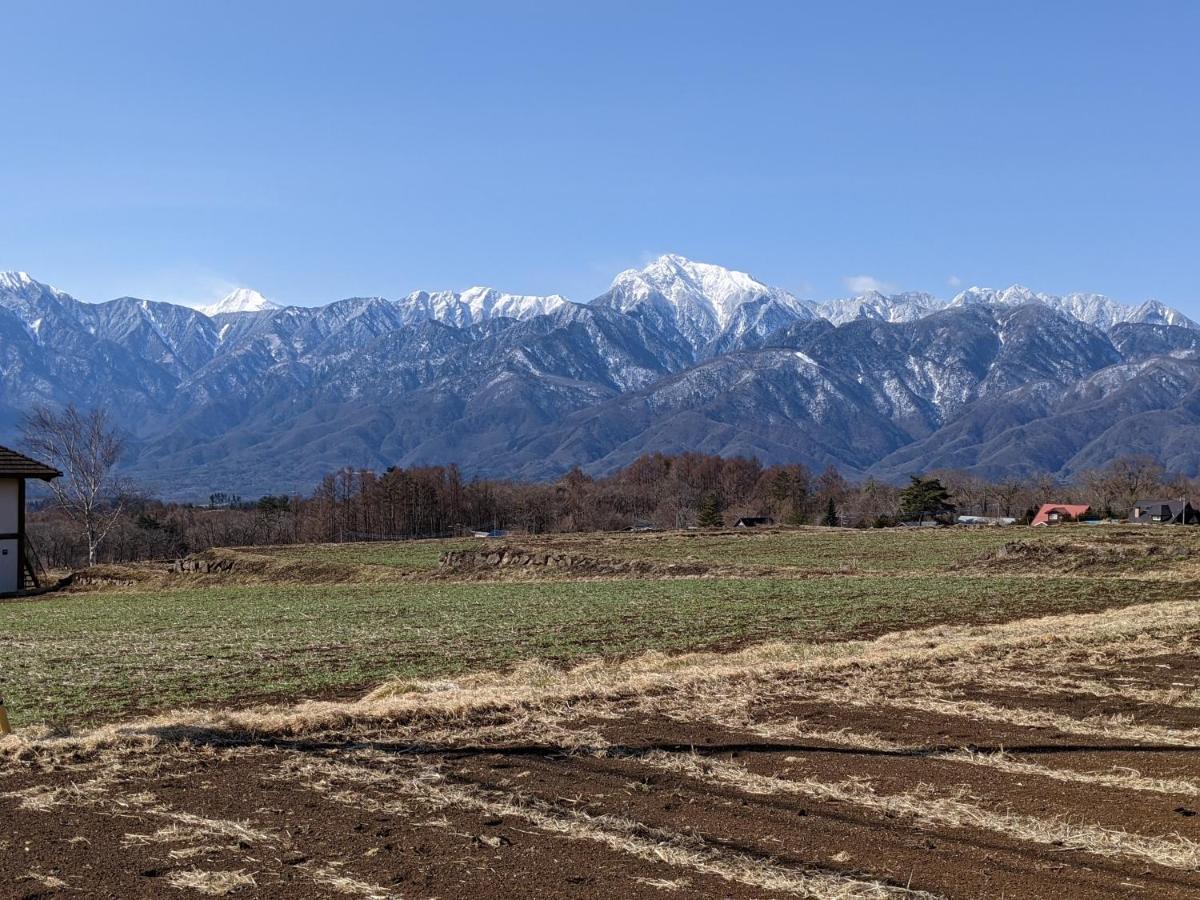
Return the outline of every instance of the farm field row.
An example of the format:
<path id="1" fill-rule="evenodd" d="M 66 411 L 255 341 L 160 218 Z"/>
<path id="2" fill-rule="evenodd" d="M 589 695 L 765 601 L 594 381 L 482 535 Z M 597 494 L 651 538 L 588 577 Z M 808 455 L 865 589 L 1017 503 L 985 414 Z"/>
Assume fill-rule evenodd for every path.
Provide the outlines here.
<path id="1" fill-rule="evenodd" d="M 871 639 L 775 642 L 730 652 L 640 656 L 555 669 L 533 664 L 446 681 L 398 679 L 360 699 L 243 710 L 186 710 L 74 735 L 27 735 L 0 742 L 0 837 L 23 852 L 0 854 L 0 880 L 31 893 L 87 888 L 97 877 L 118 896 L 402 897 L 785 896 L 855 900 L 910 897 L 1185 898 L 1200 893 L 1200 663 L 1200 614 L 1193 600 L 1175 600 L 1091 613 L 893 632 Z"/>
<path id="2" fill-rule="evenodd" d="M 648 650 L 673 651 L 740 646 L 766 640 L 834 640 L 941 622 L 987 622 L 1041 613 L 1095 609 L 1175 595 L 1179 587 L 1165 582 L 1131 582 L 1115 577 L 1034 579 L 979 575 L 831 578 L 542 580 L 525 582 L 437 581 L 388 584 L 238 585 L 69 593 L 29 602 L 0 604 L 0 675 L 13 723 L 71 725 L 180 706 L 324 695 L 364 688 L 388 677 L 434 677 L 509 666 L 534 657 L 562 664 L 593 656 L 624 656 Z"/>
<path id="3" fill-rule="evenodd" d="M 1056 528 L 979 528 L 913 529 L 900 528 L 853 530 L 809 527 L 755 531 L 706 532 L 614 533 L 571 535 L 512 536 L 510 540 L 525 546 L 560 549 L 596 557 L 674 562 L 692 561 L 721 566 L 761 566 L 843 573 L 901 573 L 924 574 L 967 566 L 1015 541 L 1037 545 L 1073 542 L 1140 545 L 1145 547 L 1182 546 L 1200 552 L 1200 536 L 1192 530 L 1117 526 L 1069 526 Z M 441 554 L 447 550 L 487 549 L 506 541 L 455 539 L 279 547 L 266 551 L 283 558 L 362 566 L 380 566 L 407 573 L 430 573 L 436 571 Z"/>
<path id="4" fill-rule="evenodd" d="M 236 566 L 220 573 L 167 575 L 164 565 L 128 572 L 130 584 L 75 590 L 26 602 L 0 604 L 0 686 L 15 724 L 74 725 L 174 707 L 336 694 L 367 688 L 389 677 L 429 677 L 506 667 L 534 657 L 560 664 L 595 656 L 742 646 L 764 640 L 834 640 L 941 622 L 985 622 L 1036 614 L 1100 608 L 1188 594 L 1200 555 L 1200 542 L 1191 528 L 1065 528 L 836 530 L 815 528 L 719 533 L 703 532 L 515 537 L 506 542 L 459 540 L 305 546 L 222 551 Z M 443 552 L 509 546 L 608 560 L 642 560 L 651 566 L 690 561 L 712 574 L 701 578 L 574 577 L 571 571 L 483 571 L 465 577 L 437 567 Z"/>

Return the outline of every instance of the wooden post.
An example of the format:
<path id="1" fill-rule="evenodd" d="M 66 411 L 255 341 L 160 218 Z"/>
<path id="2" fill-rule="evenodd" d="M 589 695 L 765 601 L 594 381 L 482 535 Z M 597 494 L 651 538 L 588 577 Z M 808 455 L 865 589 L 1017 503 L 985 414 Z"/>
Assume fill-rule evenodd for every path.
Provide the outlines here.
<path id="1" fill-rule="evenodd" d="M 25 524 L 25 499 L 26 483 L 24 478 L 17 478 L 18 487 L 17 512 L 18 519 L 17 526 L 17 549 L 19 578 L 18 579 L 18 589 L 23 590 L 26 586 L 26 551 Z"/>

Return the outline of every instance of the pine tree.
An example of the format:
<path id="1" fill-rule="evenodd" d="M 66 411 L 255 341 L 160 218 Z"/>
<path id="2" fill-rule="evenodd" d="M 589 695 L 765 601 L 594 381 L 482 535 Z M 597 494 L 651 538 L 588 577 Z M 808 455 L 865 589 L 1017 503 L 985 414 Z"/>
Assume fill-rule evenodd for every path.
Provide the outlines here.
<path id="1" fill-rule="evenodd" d="M 923 520 L 927 517 L 934 518 L 953 514 L 955 506 L 949 502 L 949 493 L 938 478 L 923 479 L 917 476 L 911 476 L 911 484 L 902 491 L 900 497 L 901 502 L 900 511 L 903 518 Z"/>
<path id="2" fill-rule="evenodd" d="M 723 527 L 724 523 L 721 499 L 717 493 L 711 492 L 702 500 L 697 513 L 697 522 L 700 527 L 707 528 L 714 528 Z"/>
<path id="3" fill-rule="evenodd" d="M 839 525 L 839 518 L 835 502 L 832 496 L 829 497 L 826 510 L 821 522 L 822 526 L 835 527 Z"/>
<path id="4" fill-rule="evenodd" d="M 778 513 L 785 509 L 791 496 L 793 488 L 792 479 L 787 470 L 780 470 L 775 476 L 770 486 L 770 494 L 774 511 Z"/>

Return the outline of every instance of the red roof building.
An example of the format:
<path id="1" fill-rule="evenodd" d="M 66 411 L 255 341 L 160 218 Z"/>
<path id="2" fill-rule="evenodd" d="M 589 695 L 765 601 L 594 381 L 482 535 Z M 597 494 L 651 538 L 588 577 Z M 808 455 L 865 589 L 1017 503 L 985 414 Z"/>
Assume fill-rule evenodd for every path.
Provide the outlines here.
<path id="1" fill-rule="evenodd" d="M 1090 506 L 1081 504 L 1062 504 L 1048 503 L 1042 505 L 1030 524 L 1035 525 L 1045 525 L 1060 524 L 1065 521 L 1078 519 L 1090 511 Z"/>

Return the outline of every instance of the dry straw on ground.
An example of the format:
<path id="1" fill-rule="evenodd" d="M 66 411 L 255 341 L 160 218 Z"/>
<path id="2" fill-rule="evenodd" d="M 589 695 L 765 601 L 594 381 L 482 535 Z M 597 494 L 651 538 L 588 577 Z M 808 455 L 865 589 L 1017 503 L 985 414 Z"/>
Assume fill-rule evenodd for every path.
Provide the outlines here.
<path id="1" fill-rule="evenodd" d="M 723 840 L 693 834 L 684 815 L 677 827 L 652 826 L 615 810 L 594 810 L 512 785 L 486 786 L 455 775 L 451 751 L 520 746 L 552 755 L 571 771 L 584 772 L 583 762 L 688 780 L 701 795 L 795 796 L 844 808 L 890 827 L 989 835 L 1019 844 L 1164 870 L 1175 876 L 1200 870 L 1200 845 L 1180 833 L 1143 833 L 983 802 L 945 779 L 946 765 L 993 772 L 1002 796 L 1005 778 L 1036 778 L 1080 788 L 1196 797 L 1200 784 L 1187 776 L 1050 767 L 1018 754 L 928 744 L 928 726 L 915 740 L 819 724 L 787 709 L 819 709 L 827 722 L 834 712 L 914 710 L 921 722 L 971 722 L 1095 737 L 1116 748 L 1148 741 L 1168 750 L 1200 744 L 1200 729 L 1138 722 L 1127 717 L 1074 715 L 965 691 L 962 685 L 1011 684 L 1045 675 L 1047 685 L 1136 701 L 1162 689 L 1153 681 L 1132 687 L 1095 673 L 1180 651 L 1200 632 L 1200 612 L 1191 601 L 1174 601 L 1091 614 L 1047 617 L 995 625 L 928 628 L 839 643 L 772 643 L 730 653 L 648 654 L 625 660 L 597 660 L 565 670 L 531 661 L 508 673 L 481 673 L 450 681 L 395 681 L 351 702 L 317 702 L 228 711 L 187 710 L 72 734 L 22 734 L 0 740 L 0 768 L 27 779 L 4 796 L 23 812 L 56 814 L 70 805 L 116 816 L 125 824 L 124 850 L 156 853 L 182 866 L 169 874 L 173 888 L 215 895 L 252 890 L 264 877 L 254 861 L 295 846 L 285 828 L 265 827 L 249 807 L 244 819 L 204 816 L 130 785 L 152 786 L 174 766 L 238 764 L 244 756 L 292 790 L 316 793 L 339 806 L 441 829 L 464 813 L 518 820 L 546 838 L 577 841 L 663 870 L 647 873 L 644 887 L 685 893 L 712 878 L 757 894 L 878 899 L 911 894 L 905 883 L 850 870 L 831 855 L 820 867 L 781 862 L 768 851 L 743 852 Z M 763 740 L 806 741 L 861 750 L 854 777 L 794 776 L 786 770 L 765 775 L 730 761 L 622 738 L 640 723 L 672 723 L 692 732 Z M 382 900 L 395 895 L 340 860 L 317 855 L 296 870 L 309 884 L 329 892 Z M 877 790 L 869 778 L 872 753 L 885 761 L 893 754 L 938 761 L 940 783 Z M 70 774 L 69 782 L 28 783 L 37 772 Z"/>
<path id="2" fill-rule="evenodd" d="M 647 654 L 623 661 L 593 661 L 565 670 L 530 662 L 510 673 L 485 673 L 448 681 L 400 681 L 387 684 L 354 702 L 315 702 L 232 711 L 186 710 L 63 736 L 31 732 L 0 739 L 0 758 L 70 757 L 111 748 L 153 748 L 164 742 L 218 743 L 355 730 L 384 725 L 393 730 L 418 732 L 497 716 L 541 715 L 565 707 L 590 703 L 609 704 L 628 698 L 669 694 L 713 686 L 728 695 L 752 695 L 779 683 L 823 680 L 829 700 L 863 700 L 863 689 L 874 688 L 873 701 L 1018 724 L 1041 724 L 1105 735 L 1121 734 L 1133 740 L 1168 740 L 1181 745 L 1198 742 L 1195 734 L 1150 726 L 1124 727 L 1115 722 L 1077 723 L 1065 716 L 1003 709 L 991 704 L 901 693 L 897 688 L 921 685 L 921 672 L 936 675 L 950 668 L 957 674 L 1011 656 L 1024 666 L 1066 655 L 1094 652 L 1120 656 L 1124 652 L 1144 654 L 1158 646 L 1175 646 L 1181 634 L 1197 631 L 1198 613 L 1193 601 L 1171 601 L 1096 613 L 1046 617 L 986 626 L 947 626 L 892 633 L 875 639 L 828 643 L 764 644 L 733 653 Z"/>
<path id="3" fill-rule="evenodd" d="M 762 890 L 774 895 L 784 894 L 832 900 L 880 900 L 897 897 L 931 898 L 929 894 L 871 880 L 817 871 L 804 871 L 755 856 L 739 853 L 690 834 L 654 827 L 620 816 L 608 814 L 594 815 L 578 809 L 566 809 L 537 798 L 448 782 L 438 771 L 426 768 L 391 773 L 365 766 L 324 760 L 308 763 L 302 768 L 308 785 L 337 801 L 371 811 L 390 811 L 407 816 L 410 808 L 391 799 L 397 795 L 438 808 L 465 809 L 494 816 L 520 819 L 548 834 L 599 844 L 615 852 Z M 363 788 L 374 787 L 386 795 L 383 799 L 366 794 Z M 337 783 L 356 785 L 356 790 L 336 790 Z"/>

